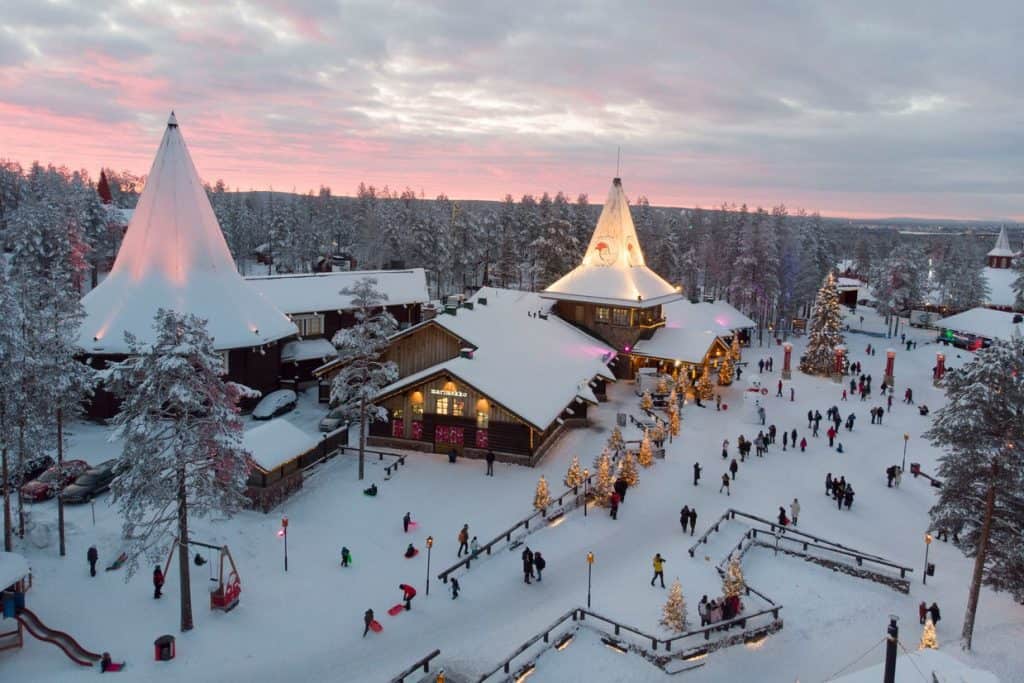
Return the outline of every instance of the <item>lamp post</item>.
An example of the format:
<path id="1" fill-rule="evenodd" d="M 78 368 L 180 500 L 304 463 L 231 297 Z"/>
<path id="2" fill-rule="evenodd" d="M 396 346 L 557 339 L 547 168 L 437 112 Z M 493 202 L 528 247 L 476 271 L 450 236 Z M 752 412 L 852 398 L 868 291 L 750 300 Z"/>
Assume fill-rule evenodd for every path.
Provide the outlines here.
<path id="1" fill-rule="evenodd" d="M 587 556 L 588 570 L 588 581 L 587 602 L 587 606 L 589 610 L 591 606 L 591 589 L 592 567 L 594 559 L 594 555 L 593 552 L 588 552 Z"/>
<path id="2" fill-rule="evenodd" d="M 909 433 L 904 433 L 903 437 L 904 441 L 903 458 L 901 468 L 901 472 L 905 471 L 906 467 L 906 458 L 907 448 L 909 440 Z"/>
<path id="3" fill-rule="evenodd" d="M 282 528 L 281 530 L 284 542 L 284 569 L 286 573 L 288 570 L 288 552 L 287 548 L 288 526 L 288 520 L 287 516 L 282 516 Z"/>
<path id="4" fill-rule="evenodd" d="M 583 503 L 584 511 L 584 516 L 587 517 L 588 504 L 589 482 L 589 469 L 584 469 L 584 486 L 585 490 Z"/>
<path id="5" fill-rule="evenodd" d="M 426 587 L 425 594 L 429 597 L 430 587 L 430 572 L 431 552 L 433 544 L 433 537 L 429 535 L 426 540 L 427 550 L 428 548 L 426 571 L 427 571 L 426 580 Z"/>
<path id="6" fill-rule="evenodd" d="M 927 582 L 928 568 L 928 557 L 931 541 L 932 543 L 932 537 L 930 533 L 926 533 L 924 538 L 926 546 L 925 558 L 925 562 L 923 576 L 923 583 L 925 586 Z"/>

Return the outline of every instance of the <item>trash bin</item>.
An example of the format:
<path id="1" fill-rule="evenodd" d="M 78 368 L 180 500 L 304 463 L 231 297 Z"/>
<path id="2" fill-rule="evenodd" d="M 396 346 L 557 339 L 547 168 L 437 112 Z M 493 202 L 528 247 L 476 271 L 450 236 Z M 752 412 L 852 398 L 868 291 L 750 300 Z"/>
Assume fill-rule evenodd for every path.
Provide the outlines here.
<path id="1" fill-rule="evenodd" d="M 928 563 L 926 568 L 926 572 L 927 576 L 934 576 L 935 574 L 935 564 L 933 563 Z"/>
<path id="2" fill-rule="evenodd" d="M 171 635 L 163 635 L 155 640 L 154 645 L 154 657 L 156 661 L 169 661 L 175 657 L 175 637 Z"/>
<path id="3" fill-rule="evenodd" d="M 625 427 L 627 423 L 627 418 L 626 413 L 621 413 L 621 412 L 617 414 L 617 425 L 620 427 Z"/>

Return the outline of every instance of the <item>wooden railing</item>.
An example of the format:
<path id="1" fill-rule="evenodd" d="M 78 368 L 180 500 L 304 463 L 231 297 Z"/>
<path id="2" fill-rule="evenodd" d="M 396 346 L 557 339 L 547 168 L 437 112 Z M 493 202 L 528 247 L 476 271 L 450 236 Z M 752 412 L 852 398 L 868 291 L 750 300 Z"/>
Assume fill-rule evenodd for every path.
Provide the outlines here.
<path id="1" fill-rule="evenodd" d="M 512 661 L 521 655 L 532 646 L 542 639 L 545 644 L 549 643 L 550 636 L 553 631 L 561 626 L 570 619 L 574 622 L 578 619 L 577 611 L 580 611 L 574 608 L 561 616 L 554 622 L 545 629 L 541 631 L 522 644 L 510 655 L 503 660 L 491 670 L 480 676 L 477 683 L 482 683 L 500 671 L 506 674 L 510 673 L 511 665 Z"/>
<path id="2" fill-rule="evenodd" d="M 391 679 L 389 683 L 404 683 L 407 677 L 411 676 L 419 672 L 420 668 L 425 673 L 429 673 L 429 666 L 431 661 L 440 654 L 440 650 L 436 649 L 422 658 Z"/>
<path id="3" fill-rule="evenodd" d="M 376 455 L 379 461 L 383 461 L 386 456 L 396 460 L 385 467 L 386 476 L 390 477 L 393 473 L 397 471 L 397 468 L 404 465 L 407 456 L 404 454 L 398 454 L 368 449 L 364 449 L 364 454 L 368 456 L 372 455 Z M 357 455 L 359 451 L 358 447 L 346 446 L 339 447 L 339 451 L 346 453 L 351 453 Z"/>
<path id="4" fill-rule="evenodd" d="M 745 630 L 748 621 L 768 614 L 772 614 L 772 621 L 778 621 L 782 605 L 772 605 L 774 606 L 755 612 L 735 617 L 729 620 L 721 621 L 707 626 L 692 630 L 674 637 L 663 640 L 666 651 L 672 651 L 672 644 L 702 635 L 704 641 L 709 641 L 712 633 L 723 629 L 727 630 L 735 625 L 739 625 Z"/>
<path id="5" fill-rule="evenodd" d="M 559 512 L 550 519 L 554 519 L 569 511 L 564 499 L 571 498 L 570 504 L 574 502 L 578 503 L 581 489 L 585 490 L 591 485 L 596 474 L 591 474 L 586 478 L 584 483 L 569 488 L 552 501 L 548 507 L 534 512 L 499 534 L 488 542 L 480 546 L 478 551 L 467 556 L 440 572 L 436 577 L 446 583 L 453 572 L 463 567 L 470 569 L 471 563 L 483 555 L 490 556 L 497 544 L 511 542 L 512 535 L 520 529 L 529 530 L 531 523 L 539 517 L 545 522 L 550 521 L 548 517 L 548 510 L 554 510 Z"/>
<path id="6" fill-rule="evenodd" d="M 577 611 L 581 621 L 588 617 L 612 626 L 614 635 L 620 635 L 622 630 L 628 632 L 650 642 L 653 651 L 657 651 L 658 647 L 659 639 L 636 628 L 622 623 L 594 612 L 588 609 L 579 608 Z"/>

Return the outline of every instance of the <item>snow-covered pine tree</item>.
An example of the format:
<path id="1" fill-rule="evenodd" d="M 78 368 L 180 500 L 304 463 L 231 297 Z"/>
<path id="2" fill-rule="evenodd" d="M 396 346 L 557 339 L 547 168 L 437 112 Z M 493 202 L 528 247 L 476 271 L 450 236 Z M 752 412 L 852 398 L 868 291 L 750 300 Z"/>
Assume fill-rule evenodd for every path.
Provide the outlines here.
<path id="1" fill-rule="evenodd" d="M 745 591 L 746 586 L 739 558 L 733 555 L 730 559 L 722 579 L 723 583 L 723 594 L 727 597 L 741 596 Z"/>
<path id="2" fill-rule="evenodd" d="M 974 258 L 974 254 L 968 252 L 966 240 L 957 240 L 946 245 L 942 258 L 934 269 L 935 280 L 942 305 L 954 311 L 966 310 L 980 305 L 987 300 L 989 293 L 988 284 L 983 272 L 982 261 Z"/>
<path id="3" fill-rule="evenodd" d="M 829 375 L 834 365 L 835 348 L 844 342 L 842 327 L 842 316 L 840 308 L 838 289 L 834 275 L 829 273 L 818 294 L 811 321 L 807 348 L 800 364 L 801 371 L 807 374 Z"/>
<path id="4" fill-rule="evenodd" d="M 617 426 L 613 428 L 606 447 L 613 452 L 619 452 L 623 450 L 625 446 L 625 441 L 620 429 Z"/>
<path id="5" fill-rule="evenodd" d="M 922 634 L 918 649 L 920 650 L 927 649 L 938 649 L 938 644 L 935 627 L 930 617 L 928 617 L 923 628 Z"/>
<path id="6" fill-rule="evenodd" d="M 653 465 L 653 454 L 650 435 L 648 431 L 645 430 L 637 456 L 637 462 L 646 469 Z"/>
<path id="7" fill-rule="evenodd" d="M 1024 401 L 1024 340 L 1014 339 L 1009 341 L 995 340 L 989 348 L 978 351 L 970 362 L 958 370 L 947 373 L 943 381 L 947 403 L 935 412 L 932 426 L 924 435 L 935 447 L 944 450 L 939 458 L 938 475 L 943 482 L 937 502 L 930 511 L 932 529 L 945 531 L 959 538 L 959 547 L 975 561 L 963 630 L 963 647 L 970 650 L 980 588 L 983 583 L 996 590 L 1010 592 L 1016 600 L 1024 602 L 1024 543 L 1020 521 L 1024 516 Z"/>
<path id="8" fill-rule="evenodd" d="M 585 478 L 577 455 L 574 455 L 566 474 L 564 481 L 565 485 L 569 488 L 573 488 L 582 484 Z"/>
<path id="9" fill-rule="evenodd" d="M 0 375 L 0 487 L 3 493 L 3 517 L 4 551 L 13 552 L 13 527 L 10 500 L 12 488 L 8 483 L 15 473 L 16 462 L 14 456 L 18 447 L 17 415 L 21 414 L 26 396 L 23 391 L 25 364 L 19 361 L 27 348 L 22 337 L 25 330 L 21 309 L 16 298 L 15 288 L 9 284 L 6 264 L 0 260 L 0 367 L 4 368 Z"/>
<path id="10" fill-rule="evenodd" d="M 660 624 L 671 631 L 678 633 L 686 632 L 687 626 L 687 611 L 685 599 L 682 590 L 680 581 L 677 577 L 672 583 L 667 600 L 662 610 L 662 616 L 660 620 Z"/>
<path id="11" fill-rule="evenodd" d="M 118 505 L 128 557 L 128 577 L 138 569 L 142 555 L 155 564 L 167 556 L 171 537 L 177 537 L 181 588 L 181 631 L 192 629 L 189 538 L 189 518 L 232 515 L 244 505 L 250 455 L 242 447 L 242 423 L 238 415 L 236 391 L 223 381 L 224 363 L 201 319 L 161 308 L 155 317 L 156 340 L 147 345 L 126 333 L 131 355 L 103 372 L 105 383 L 122 398 L 121 412 L 114 418 L 115 434 L 124 444 L 119 463 L 122 474 L 112 483 L 113 499 Z"/>
<path id="12" fill-rule="evenodd" d="M 733 380 L 734 372 L 733 362 L 729 354 L 726 354 L 720 364 L 718 374 L 718 384 L 721 386 L 726 386 L 731 384 Z"/>
<path id="13" fill-rule="evenodd" d="M 713 398 L 714 394 L 710 378 L 710 370 L 708 364 L 704 364 L 701 374 L 695 387 L 694 388 L 695 393 L 703 400 L 709 400 Z"/>
<path id="14" fill-rule="evenodd" d="M 340 368 L 333 380 L 331 388 L 331 405 L 341 409 L 344 420 L 360 424 L 358 479 L 363 480 L 366 436 L 369 421 L 387 420 L 387 409 L 373 405 L 372 401 L 381 388 L 397 379 L 397 367 L 394 362 L 381 360 L 382 353 L 388 344 L 388 338 L 397 328 L 397 322 L 384 307 L 388 295 L 376 290 L 377 280 L 371 277 L 363 277 L 351 287 L 339 292 L 350 297 L 355 319 L 354 326 L 340 329 L 331 341 L 337 349 Z"/>
<path id="15" fill-rule="evenodd" d="M 531 246 L 536 254 L 536 280 L 538 287 L 543 288 L 551 284 L 570 270 L 577 262 L 580 249 L 572 233 L 572 226 L 568 221 L 560 220 L 549 220 L 539 228 L 539 234 Z"/>
<path id="16" fill-rule="evenodd" d="M 645 391 L 641 399 L 640 405 L 642 409 L 648 411 L 653 408 L 653 399 L 649 391 Z"/>
<path id="17" fill-rule="evenodd" d="M 1013 262 L 1013 268 L 1016 274 L 1016 277 L 1011 286 L 1015 296 L 1014 308 L 1017 310 L 1024 310 L 1024 255 L 1019 255 Z"/>
<path id="18" fill-rule="evenodd" d="M 636 465 L 636 461 L 632 453 L 628 451 L 620 462 L 619 467 L 619 476 L 625 480 L 630 487 L 636 486 L 639 481 L 639 476 Z"/>
<path id="19" fill-rule="evenodd" d="M 873 292 L 877 300 L 876 311 L 887 316 L 909 310 L 917 306 L 924 296 L 927 270 L 927 264 L 925 256 L 921 249 L 910 244 L 899 244 L 882 263 L 877 265 L 870 278 Z"/>
<path id="20" fill-rule="evenodd" d="M 533 507 L 537 510 L 544 510 L 551 504 L 551 498 L 548 485 L 544 476 L 542 475 L 537 484 L 535 491 L 535 495 L 533 503 Z"/>
<path id="21" fill-rule="evenodd" d="M 594 469 L 596 476 L 591 488 L 595 501 L 598 505 L 606 506 L 610 503 L 609 499 L 612 492 L 614 483 L 613 470 L 611 455 L 606 447 L 594 462 Z"/>

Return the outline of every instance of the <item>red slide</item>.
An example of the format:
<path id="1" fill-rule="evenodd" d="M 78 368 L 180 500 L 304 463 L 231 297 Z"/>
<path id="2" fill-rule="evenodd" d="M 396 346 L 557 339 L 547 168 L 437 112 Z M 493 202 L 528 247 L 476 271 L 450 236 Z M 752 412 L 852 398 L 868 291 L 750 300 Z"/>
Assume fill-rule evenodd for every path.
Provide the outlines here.
<path id="1" fill-rule="evenodd" d="M 17 620 L 22 624 L 31 635 L 42 641 L 54 644 L 62 650 L 70 659 L 78 664 L 91 667 L 94 662 L 100 661 L 102 655 L 85 649 L 70 635 L 62 631 L 51 629 L 44 624 L 35 613 L 26 608 L 21 608 L 16 616 Z"/>

